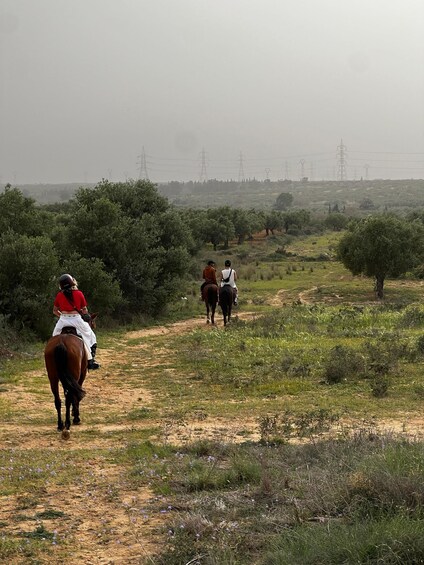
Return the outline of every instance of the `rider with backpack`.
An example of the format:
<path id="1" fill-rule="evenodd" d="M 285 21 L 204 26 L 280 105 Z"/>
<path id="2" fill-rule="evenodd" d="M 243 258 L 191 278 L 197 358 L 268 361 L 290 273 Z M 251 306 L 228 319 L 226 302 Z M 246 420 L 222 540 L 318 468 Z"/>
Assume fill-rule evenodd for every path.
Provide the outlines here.
<path id="1" fill-rule="evenodd" d="M 88 369 L 93 370 L 101 367 L 94 359 L 97 347 L 96 337 L 89 323 L 91 318 L 87 306 L 87 302 L 83 293 L 78 288 L 76 280 L 70 274 L 62 274 L 59 279 L 60 292 L 56 296 L 53 309 L 53 314 L 59 318 L 53 331 L 53 336 L 59 335 L 64 327 L 69 326 L 74 327 L 81 336 L 86 347 L 88 363 Z"/>
<path id="2" fill-rule="evenodd" d="M 220 283 L 221 287 L 227 286 L 231 286 L 233 290 L 233 301 L 234 305 L 238 305 L 238 289 L 236 285 L 237 275 L 236 271 L 231 268 L 231 260 L 226 260 L 224 264 L 225 268 L 221 273 L 221 279 Z"/>

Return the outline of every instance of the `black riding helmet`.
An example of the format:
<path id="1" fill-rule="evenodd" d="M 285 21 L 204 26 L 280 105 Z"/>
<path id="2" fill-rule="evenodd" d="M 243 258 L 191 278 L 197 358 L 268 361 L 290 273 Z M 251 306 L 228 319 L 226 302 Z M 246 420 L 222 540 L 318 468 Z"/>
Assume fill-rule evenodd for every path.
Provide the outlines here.
<path id="1" fill-rule="evenodd" d="M 67 290 L 71 289 L 74 285 L 74 280 L 72 276 L 68 274 L 64 274 L 59 277 L 59 285 L 62 290 Z"/>
<path id="2" fill-rule="evenodd" d="M 229 260 L 225 260 L 225 263 L 224 264 L 226 267 L 230 267 L 231 265 L 231 261 Z"/>

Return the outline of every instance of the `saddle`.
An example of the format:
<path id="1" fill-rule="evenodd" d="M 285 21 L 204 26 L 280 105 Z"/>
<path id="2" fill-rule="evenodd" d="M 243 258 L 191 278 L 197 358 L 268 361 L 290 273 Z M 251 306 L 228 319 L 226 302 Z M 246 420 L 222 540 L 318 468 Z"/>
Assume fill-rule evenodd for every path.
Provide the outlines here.
<path id="1" fill-rule="evenodd" d="M 74 335 L 77 337 L 81 338 L 81 337 L 77 332 L 76 328 L 72 326 L 66 326 L 62 328 L 61 334 L 70 335 Z"/>

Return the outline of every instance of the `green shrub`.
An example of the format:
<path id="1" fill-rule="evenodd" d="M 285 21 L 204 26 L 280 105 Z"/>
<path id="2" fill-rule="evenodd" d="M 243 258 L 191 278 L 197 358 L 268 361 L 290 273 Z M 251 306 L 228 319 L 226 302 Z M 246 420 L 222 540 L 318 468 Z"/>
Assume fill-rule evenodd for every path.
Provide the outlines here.
<path id="1" fill-rule="evenodd" d="M 372 395 L 377 398 L 382 398 L 387 396 L 389 385 L 389 380 L 386 374 L 380 374 L 371 379 L 370 383 Z"/>
<path id="2" fill-rule="evenodd" d="M 365 374 L 366 368 L 365 358 L 359 353 L 353 349 L 347 346 L 337 345 L 331 350 L 327 359 L 324 364 L 324 378 L 327 383 L 332 384 L 340 383 L 350 377 L 361 377 Z"/>
<path id="3" fill-rule="evenodd" d="M 422 327 L 424 324 L 424 307 L 420 305 L 413 304 L 407 307 L 406 307 L 399 321 L 399 327 L 404 327 L 408 328 L 417 327 Z"/>

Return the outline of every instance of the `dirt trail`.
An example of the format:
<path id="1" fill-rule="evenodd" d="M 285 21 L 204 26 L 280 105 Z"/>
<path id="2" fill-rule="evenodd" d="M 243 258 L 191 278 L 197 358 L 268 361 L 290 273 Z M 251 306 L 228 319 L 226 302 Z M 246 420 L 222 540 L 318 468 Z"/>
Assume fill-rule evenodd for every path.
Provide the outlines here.
<path id="1" fill-rule="evenodd" d="M 78 461 L 78 450 L 85 455 L 81 459 L 85 467 L 81 481 L 59 488 L 53 483 L 35 494 L 23 490 L 16 496 L 0 497 L 0 522 L 7 533 L 18 536 L 20 532 L 31 532 L 41 521 L 48 531 L 55 528 L 58 540 L 74 539 L 79 549 L 71 552 L 64 561 L 61 545 L 53 546 L 49 563 L 86 564 L 151 563 L 150 557 L 161 549 L 166 511 L 161 510 L 162 501 L 147 487 L 134 487 L 127 475 L 127 469 L 118 463 L 112 464 L 103 456 L 103 452 L 124 446 L 144 430 L 156 425 L 167 441 L 189 441 L 202 434 L 232 439 L 235 427 L 233 421 L 210 422 L 195 420 L 191 423 L 136 419 L 128 417 L 133 410 L 148 409 L 154 399 L 143 378 L 143 371 L 148 367 L 153 368 L 165 362 L 169 352 L 153 340 L 134 344 L 138 339 L 184 333 L 198 328 L 207 331 L 222 331 L 221 321 L 214 328 L 207 326 L 203 316 L 168 325 L 129 332 L 109 349 L 100 349 L 99 356 L 102 366 L 99 371 L 90 372 L 84 386 L 88 393 L 81 404 L 82 426 L 72 426 L 70 440 L 64 441 L 55 430 L 56 418 L 53 400 L 44 370 L 27 372 L 24 379 L 2 391 L 2 399 L 10 408 L 8 416 L 0 428 L 0 448 L 23 453 L 27 450 L 43 450 L 48 458 L 54 458 L 55 454 L 72 452 Z M 35 516 L 52 509 L 65 515 L 60 521 L 36 520 Z M 237 315 L 242 319 L 251 318 L 255 314 L 245 312 Z M 26 559 L 16 560 L 9 563 L 27 563 Z M 87 459 L 87 450 L 93 455 Z"/>

